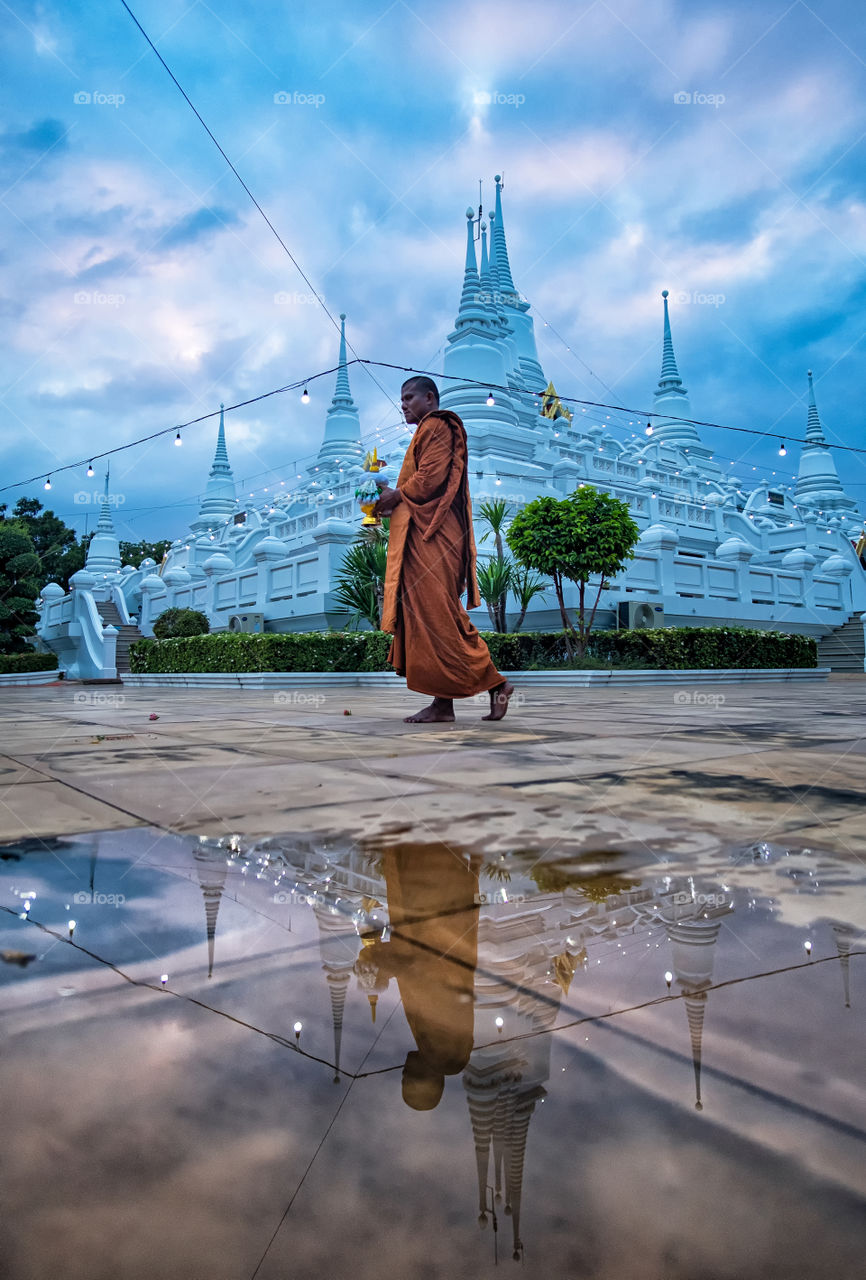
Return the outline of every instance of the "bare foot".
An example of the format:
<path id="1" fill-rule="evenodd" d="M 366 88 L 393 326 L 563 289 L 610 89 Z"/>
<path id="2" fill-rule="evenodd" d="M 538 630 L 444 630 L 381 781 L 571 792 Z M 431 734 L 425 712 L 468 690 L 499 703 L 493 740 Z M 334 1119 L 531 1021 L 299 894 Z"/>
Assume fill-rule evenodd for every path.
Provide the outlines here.
<path id="1" fill-rule="evenodd" d="M 415 714 L 404 718 L 404 723 L 415 724 L 441 722 L 454 722 L 455 718 L 453 706 L 453 700 L 436 697 L 431 704 Z"/>
<path id="2" fill-rule="evenodd" d="M 515 690 L 512 682 L 506 681 L 494 689 L 490 690 L 490 701 L 491 709 L 489 714 L 481 718 L 486 721 L 497 721 L 503 719 L 507 712 L 509 701 Z"/>

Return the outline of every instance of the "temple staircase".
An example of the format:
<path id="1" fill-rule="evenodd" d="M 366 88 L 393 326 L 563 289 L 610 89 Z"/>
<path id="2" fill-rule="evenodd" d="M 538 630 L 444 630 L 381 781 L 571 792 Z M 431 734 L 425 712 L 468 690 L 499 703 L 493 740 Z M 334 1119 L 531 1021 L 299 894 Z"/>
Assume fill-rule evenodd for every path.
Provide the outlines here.
<path id="1" fill-rule="evenodd" d="M 859 616 L 855 616 L 839 628 L 831 632 L 818 642 L 818 666 L 829 667 L 831 671 L 863 673 L 866 668 L 866 648 L 864 648 L 864 626 Z"/>
<path id="2" fill-rule="evenodd" d="M 112 602 L 100 602 L 96 606 L 104 624 L 109 624 L 115 627 L 119 632 L 116 644 L 116 669 L 119 676 L 130 671 L 129 650 L 132 644 L 143 638 L 140 629 L 135 625 L 123 623 L 116 605 Z"/>

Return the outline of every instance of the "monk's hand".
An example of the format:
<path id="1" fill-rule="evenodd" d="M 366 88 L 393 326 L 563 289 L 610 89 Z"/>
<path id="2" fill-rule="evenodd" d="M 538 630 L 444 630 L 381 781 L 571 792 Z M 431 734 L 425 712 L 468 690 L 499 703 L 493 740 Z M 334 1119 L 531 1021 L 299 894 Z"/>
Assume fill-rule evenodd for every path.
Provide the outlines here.
<path id="1" fill-rule="evenodd" d="M 385 517 L 389 516 L 402 500 L 402 496 L 399 489 L 386 486 L 382 489 L 374 510 L 376 515 Z"/>

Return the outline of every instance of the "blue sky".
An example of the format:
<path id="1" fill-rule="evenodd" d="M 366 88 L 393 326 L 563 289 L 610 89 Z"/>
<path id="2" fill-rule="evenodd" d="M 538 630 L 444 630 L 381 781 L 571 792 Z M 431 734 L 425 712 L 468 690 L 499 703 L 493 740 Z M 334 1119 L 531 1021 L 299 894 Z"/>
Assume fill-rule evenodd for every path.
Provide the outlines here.
<path id="1" fill-rule="evenodd" d="M 661 358 L 661 288 L 670 289 L 675 348 L 696 418 L 801 437 L 805 424 L 806 368 L 813 368 L 821 418 L 830 442 L 863 445 L 862 372 L 866 338 L 866 27 L 849 3 L 616 1 L 588 3 L 301 3 L 136 0 L 133 9 L 333 313 L 348 312 L 350 339 L 360 356 L 400 364 L 434 368 L 460 299 L 466 205 L 492 201 L 494 172 L 505 173 L 505 219 L 515 283 L 535 308 L 540 360 L 562 394 L 649 409 Z M 118 1 L 56 3 L 0 2 L 5 59 L 0 134 L 2 484 L 13 482 L 332 367 L 337 347 L 333 328 Z M 215 427 L 191 427 L 180 450 L 165 438 L 120 454 L 111 467 L 121 537 L 180 536 L 194 515 L 212 457 Z M 229 459 L 248 492 L 293 476 L 293 462 L 318 448 L 333 380 L 312 385 L 309 407 L 293 392 L 228 416 Z M 95 512 L 84 470 L 1 494 L 38 496 L 81 531 Z M 778 443 L 707 430 L 703 437 L 748 483 L 780 467 Z M 362 369 L 350 377 L 366 432 L 398 421 L 393 406 Z M 866 507 L 866 456 L 834 455 L 850 492 Z M 401 376 L 377 370 L 379 380 L 395 397 Z"/>

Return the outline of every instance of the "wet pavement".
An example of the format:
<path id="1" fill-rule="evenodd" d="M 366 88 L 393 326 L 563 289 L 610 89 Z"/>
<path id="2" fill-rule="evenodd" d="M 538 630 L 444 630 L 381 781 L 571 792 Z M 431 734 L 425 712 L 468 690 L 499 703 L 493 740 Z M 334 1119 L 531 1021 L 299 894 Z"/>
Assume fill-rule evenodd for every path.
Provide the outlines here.
<path id="1" fill-rule="evenodd" d="M 455 727 L 403 727 L 409 697 L 377 720 L 375 695 L 342 690 L 324 705 L 274 704 L 273 695 L 133 691 L 117 706 L 71 703 L 69 690 L 20 690 L 6 695 L 0 843 L 0 1087 L 4 1103 L 2 1272 L 15 1280 L 288 1277 L 482 1277 L 520 1266 L 529 1276 L 640 1280 L 859 1278 L 866 1239 L 866 1019 L 866 825 L 863 821 L 863 682 L 831 682 L 821 689 L 727 688 L 725 704 L 674 703 L 671 690 L 533 695 L 502 726 L 481 726 L 470 703 Z"/>

